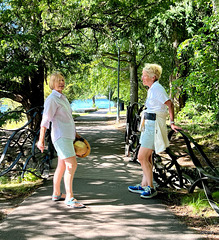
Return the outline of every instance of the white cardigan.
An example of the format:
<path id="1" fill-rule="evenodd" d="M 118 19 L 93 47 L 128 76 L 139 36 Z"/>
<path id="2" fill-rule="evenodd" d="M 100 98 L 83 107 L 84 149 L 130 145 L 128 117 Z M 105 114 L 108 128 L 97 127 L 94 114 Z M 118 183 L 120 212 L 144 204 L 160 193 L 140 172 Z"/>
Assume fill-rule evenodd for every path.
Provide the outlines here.
<path id="1" fill-rule="evenodd" d="M 167 113 L 163 112 L 156 112 L 155 129 L 155 139 L 154 137 L 155 144 L 155 153 L 159 153 L 163 151 L 169 146 L 169 141 L 168 139 L 166 121 Z M 141 122 L 139 127 L 139 131 L 144 131 L 144 124 L 145 120 L 144 118 L 144 114 L 146 111 L 145 109 L 141 114 Z"/>

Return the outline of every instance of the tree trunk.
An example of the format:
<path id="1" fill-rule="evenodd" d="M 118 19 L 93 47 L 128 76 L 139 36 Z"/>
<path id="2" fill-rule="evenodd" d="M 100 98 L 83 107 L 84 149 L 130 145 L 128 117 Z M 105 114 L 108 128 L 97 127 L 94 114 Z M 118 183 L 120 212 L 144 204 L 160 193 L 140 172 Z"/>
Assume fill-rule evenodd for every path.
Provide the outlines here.
<path id="1" fill-rule="evenodd" d="M 131 62 L 130 65 L 129 70 L 130 68 L 130 103 L 132 104 L 136 102 L 138 102 L 138 85 L 137 68 L 137 64 L 135 62 Z"/>
<path id="2" fill-rule="evenodd" d="M 136 102 L 138 102 L 138 83 L 137 70 L 136 55 L 136 51 L 135 46 L 131 40 L 130 41 L 129 49 L 130 57 L 130 63 L 129 67 L 130 75 L 130 101 L 131 105 Z"/>
<path id="3" fill-rule="evenodd" d="M 28 81 L 24 81 L 23 91 L 19 94 L 22 94 L 22 99 L 21 103 L 26 111 L 27 111 L 33 108 L 39 107 L 43 107 L 44 103 L 44 68 L 42 63 L 39 63 L 38 68 L 38 70 L 34 72 L 29 76 Z M 33 129 L 35 129 L 39 128 L 42 117 L 41 111 L 39 111 L 30 127 Z M 30 117 L 31 119 L 31 116 L 34 112 L 34 110 L 27 116 L 29 121 Z"/>
<path id="4" fill-rule="evenodd" d="M 95 107 L 95 96 L 93 96 L 92 99 L 92 106 Z"/>
<path id="5" fill-rule="evenodd" d="M 175 108 L 176 112 L 179 112 L 185 105 L 187 98 L 187 96 L 185 92 L 183 92 L 182 87 L 179 86 L 176 94 L 173 97 L 172 90 L 172 82 L 176 80 L 178 77 L 178 73 L 174 74 L 176 75 L 171 74 L 171 76 L 169 78 L 170 96 L 174 101 L 175 105 Z M 178 67 L 179 65 L 179 61 L 177 57 L 177 50 L 179 43 L 178 39 L 177 38 L 177 33 L 176 31 L 174 35 L 175 39 L 173 43 L 173 65 L 174 67 Z"/>

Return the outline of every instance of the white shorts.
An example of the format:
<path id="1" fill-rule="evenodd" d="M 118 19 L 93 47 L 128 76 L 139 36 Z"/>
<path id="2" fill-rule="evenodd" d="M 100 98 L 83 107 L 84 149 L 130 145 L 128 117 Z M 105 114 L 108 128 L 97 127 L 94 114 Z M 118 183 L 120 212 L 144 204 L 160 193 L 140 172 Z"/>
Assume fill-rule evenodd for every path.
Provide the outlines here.
<path id="1" fill-rule="evenodd" d="M 140 140 L 141 147 L 143 147 L 154 150 L 155 148 L 154 142 L 155 132 L 155 121 L 151 120 L 145 120 L 145 124 L 144 126 L 145 130 L 141 133 Z"/>
<path id="2" fill-rule="evenodd" d="M 73 145 L 73 141 L 72 139 L 64 138 L 60 138 L 54 142 L 54 146 L 57 153 L 58 157 L 60 157 L 60 159 L 65 159 L 67 158 L 76 156 L 75 150 Z"/>

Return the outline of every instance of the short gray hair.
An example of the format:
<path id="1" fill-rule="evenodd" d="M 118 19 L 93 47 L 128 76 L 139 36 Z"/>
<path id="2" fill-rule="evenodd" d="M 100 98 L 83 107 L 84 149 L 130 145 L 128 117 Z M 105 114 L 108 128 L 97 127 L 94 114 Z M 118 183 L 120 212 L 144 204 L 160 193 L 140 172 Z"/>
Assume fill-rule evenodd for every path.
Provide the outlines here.
<path id="1" fill-rule="evenodd" d="M 151 77 L 155 76 L 157 81 L 158 79 L 159 81 L 160 76 L 161 78 L 162 71 L 162 67 L 160 65 L 156 64 L 154 64 L 146 63 L 144 69 L 143 67 L 143 71 L 147 72 L 147 74 Z"/>

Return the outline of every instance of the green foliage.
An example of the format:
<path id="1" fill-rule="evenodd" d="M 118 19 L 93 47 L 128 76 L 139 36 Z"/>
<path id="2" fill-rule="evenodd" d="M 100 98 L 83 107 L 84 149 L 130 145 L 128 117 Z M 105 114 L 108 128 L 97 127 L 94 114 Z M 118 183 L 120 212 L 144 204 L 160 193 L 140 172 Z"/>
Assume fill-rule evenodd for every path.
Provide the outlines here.
<path id="1" fill-rule="evenodd" d="M 39 179 L 40 178 L 33 174 L 35 172 L 35 170 L 30 168 L 30 169 L 27 170 L 31 172 L 25 172 L 24 176 L 23 181 L 31 182 L 35 182 L 39 180 Z"/>
<path id="2" fill-rule="evenodd" d="M 218 30 L 218 16 L 213 15 L 212 1 L 204 0 L 163 1 L 147 0 L 106 1 L 100 0 L 83 1 L 63 0 L 46 1 L 39 0 L 10 0 L 1 1 L 0 10 L 1 23 L 0 60 L 0 71 L 2 79 L 0 83 L 0 96 L 7 95 L 19 100 L 23 104 L 30 103 L 31 107 L 39 103 L 36 98 L 43 99 L 42 94 L 43 84 L 47 74 L 57 70 L 63 72 L 67 82 L 65 93 L 71 101 L 75 99 L 87 99 L 99 94 L 109 96 L 110 91 L 113 100 L 117 98 L 117 49 L 119 45 L 121 54 L 120 91 L 120 98 L 127 103 L 133 95 L 130 85 L 131 74 L 134 74 L 139 84 L 139 103 L 145 102 L 146 93 L 140 79 L 142 69 L 144 62 L 156 62 L 162 65 L 164 70 L 161 80 L 162 85 L 169 90 L 169 79 L 175 79 L 170 92 L 176 95 L 185 94 L 188 99 L 206 106 L 218 113 L 218 46 L 217 42 Z M 44 84 L 46 97 L 49 93 L 48 88 Z M 134 66 L 134 71 L 129 70 Z"/>
<path id="3" fill-rule="evenodd" d="M 211 110 L 208 107 L 208 106 L 197 103 L 190 101 L 188 101 L 185 106 L 177 115 L 177 117 L 178 121 L 183 122 L 193 123 L 198 122 L 201 124 L 202 123 L 210 123 L 208 122 L 214 123 L 215 121 L 215 113 Z"/>
<path id="4" fill-rule="evenodd" d="M 156 56 L 159 60 L 159 62 L 164 68 L 162 79 L 164 87 L 168 87 L 168 83 L 167 79 L 171 76 L 171 97 L 175 97 L 175 99 L 182 95 L 186 96 L 186 99 L 206 106 L 213 111 L 218 112 L 218 81 L 219 77 L 218 68 L 218 15 L 214 15 L 212 5 L 212 1 L 204 0 L 198 0 L 194 1 L 188 0 L 178 1 L 165 11 L 158 14 L 153 18 L 150 21 L 148 30 L 153 34 L 156 41 L 154 45 Z"/>
<path id="5" fill-rule="evenodd" d="M 9 187 L 14 185 L 16 186 L 20 184 L 18 183 L 31 182 L 37 182 L 39 181 L 39 177 L 36 176 L 30 172 L 26 172 L 23 179 L 21 179 L 21 176 L 17 176 L 16 178 L 11 178 L 6 175 L 0 177 L 0 185 L 3 185 L 0 187 L 6 187 L 10 186 Z M 32 168 L 31 171 L 34 171 Z"/>
<path id="6" fill-rule="evenodd" d="M 213 193 L 212 196 L 213 198 L 218 200 L 219 202 L 219 191 L 217 191 Z"/>
<path id="7" fill-rule="evenodd" d="M 18 122 L 23 121 L 24 116 L 22 115 L 22 111 L 23 109 L 21 105 L 16 102 L 10 99 L 5 98 L 1 100 L 1 104 L 6 105 L 8 106 L 8 110 L 6 112 L 2 113 L 0 111 L 0 127 L 4 127 L 9 124 L 12 125 L 16 125 Z"/>
<path id="8" fill-rule="evenodd" d="M 183 129 L 188 131 L 190 135 L 194 137 L 194 138 L 199 144 L 218 148 L 219 144 L 219 126 L 217 120 L 215 120 L 215 112 L 212 112 L 214 111 L 208 109 L 208 107 L 201 104 L 197 104 L 193 102 L 187 102 L 185 107 L 177 114 L 177 122 L 180 122 Z"/>
<path id="9" fill-rule="evenodd" d="M 26 196 L 30 193 L 34 191 L 35 189 L 41 185 L 42 185 L 42 180 L 37 180 L 39 181 L 31 182 L 22 182 L 14 181 L 8 182 L 4 184 L 1 184 L 0 182 L 0 192 L 4 194 L 10 195 L 13 199 L 14 198 L 21 196 Z"/>
<path id="10" fill-rule="evenodd" d="M 182 205 L 188 206 L 192 208 L 194 213 L 201 214 L 202 214 L 203 210 L 210 209 L 211 209 L 211 206 L 209 204 L 205 194 L 203 190 L 201 191 L 199 191 L 192 194 L 189 194 L 184 197 L 183 197 L 181 201 Z M 216 196 L 219 196 L 219 192 L 218 191 L 213 193 L 214 199 L 219 202 L 219 197 Z"/>
<path id="11" fill-rule="evenodd" d="M 219 49 L 218 45 L 219 25 L 218 26 L 219 17 L 218 15 L 214 15 L 209 17 L 205 17 L 203 20 L 203 27 L 200 28 L 196 35 L 189 39 L 188 39 L 180 44 L 177 54 L 182 63 L 180 66 L 180 71 L 183 76 L 178 81 L 177 85 L 181 84 L 183 85 L 183 89 L 189 97 L 189 99 L 197 103 L 208 106 L 209 109 L 218 113 L 219 109 L 219 97 L 218 92 L 219 88 L 218 81 L 219 77 L 218 64 Z M 182 73 L 186 71 L 186 75 Z"/>
<path id="12" fill-rule="evenodd" d="M 52 91 L 49 87 L 49 83 L 48 85 L 49 81 L 49 79 L 46 80 L 48 81 L 44 81 L 44 100 L 50 95 Z"/>
<path id="13" fill-rule="evenodd" d="M 13 53 L 14 58 L 8 60 L 8 66 L 2 69 L 2 74 L 6 73 L 9 74 L 8 70 L 14 65 L 14 71 L 9 73 L 14 77 L 30 75 L 34 71 L 38 69 L 38 64 L 43 57 L 44 63 L 49 69 L 58 68 L 66 68 L 73 72 L 73 65 L 76 64 L 76 59 L 87 60 L 89 56 L 88 52 L 91 48 L 90 42 L 85 40 L 88 37 L 92 37 L 90 29 L 83 29 L 83 26 L 78 26 L 79 32 L 72 25 L 81 24 L 77 21 L 83 17 L 82 13 L 81 4 L 76 1 L 66 1 L 63 5 L 61 0 L 57 0 L 49 2 L 34 0 L 35 1 L 26 0 L 24 1 L 7 1 L 8 8 L 1 11 L 2 19 L 4 19 L 5 27 L 2 33 L 7 34 L 8 37 L 5 37 L 1 42 L 2 50 L 1 55 L 7 57 L 8 53 Z M 85 47 L 87 51 L 85 54 L 81 49 Z M 22 57 L 23 55 L 24 62 L 22 62 Z M 73 47 L 77 45 L 78 43 L 78 47 Z M 73 33 L 74 30 L 76 34 Z"/>
<path id="14" fill-rule="evenodd" d="M 17 124 L 20 120 L 21 122 L 23 118 L 22 113 L 20 110 L 20 109 L 19 107 L 16 111 L 16 109 L 12 112 L 11 113 L 10 109 L 2 114 L 0 119 L 0 127 L 2 127 L 7 124 L 15 124 L 13 123 Z"/>
<path id="15" fill-rule="evenodd" d="M 74 100 L 75 99 L 87 99 L 100 94 L 102 95 L 109 96 L 109 91 L 111 91 L 111 95 L 113 100 L 113 94 L 115 90 L 116 86 L 116 71 L 113 71 L 106 68 L 103 68 L 100 63 L 100 60 L 94 60 L 94 61 L 88 64 L 82 64 L 80 67 L 83 72 L 83 76 L 82 74 L 77 74 L 68 76 L 66 79 L 67 86 L 64 92 L 67 96 L 70 101 Z"/>
<path id="16" fill-rule="evenodd" d="M 0 184 L 5 184 L 9 182 L 9 178 L 6 176 L 1 176 L 0 179 Z"/>
<path id="17" fill-rule="evenodd" d="M 0 3 L 0 15 L 1 25 L 0 34 L 1 38 L 0 43 L 0 71 L 1 75 L 0 88 L 0 97 L 8 97 L 20 102 L 26 110 L 36 106 L 43 105 L 43 84 L 48 73 L 59 70 L 65 74 L 79 72 L 78 63 L 86 63 L 90 61 L 94 51 L 96 51 L 97 42 L 93 30 L 92 26 L 96 24 L 96 17 L 92 17 L 94 13 L 90 13 L 90 9 L 84 7 L 84 1 L 66 1 L 56 0 L 52 1 L 36 0 L 26 0 L 22 1 L 18 0 L 9 0 Z"/>

